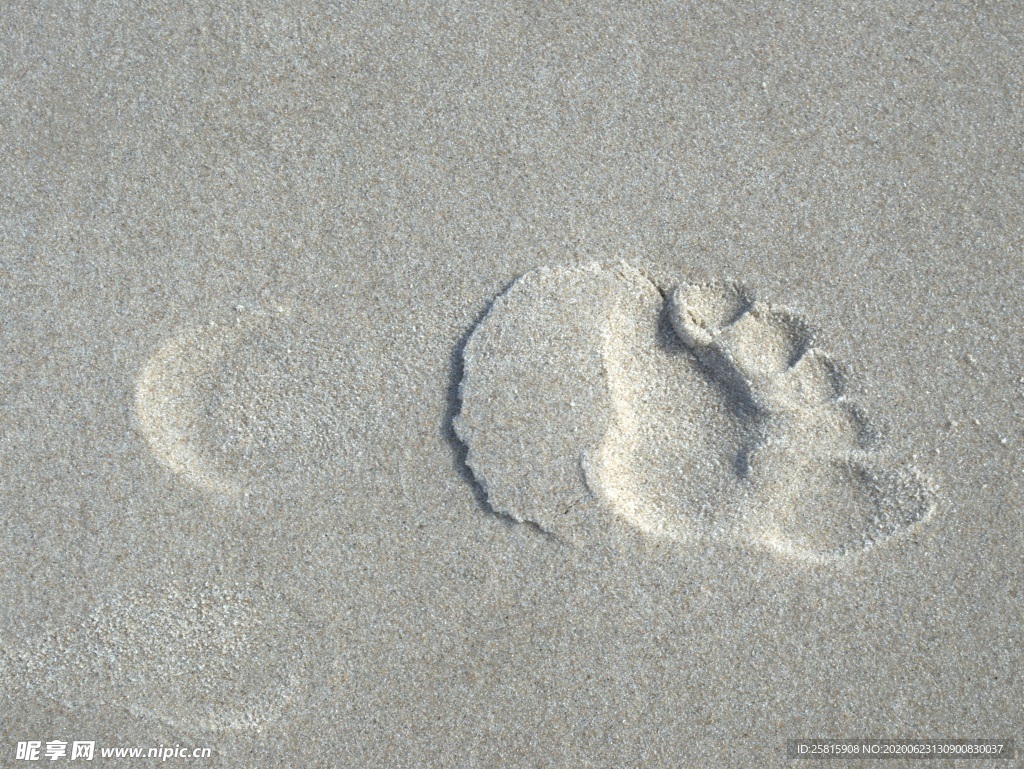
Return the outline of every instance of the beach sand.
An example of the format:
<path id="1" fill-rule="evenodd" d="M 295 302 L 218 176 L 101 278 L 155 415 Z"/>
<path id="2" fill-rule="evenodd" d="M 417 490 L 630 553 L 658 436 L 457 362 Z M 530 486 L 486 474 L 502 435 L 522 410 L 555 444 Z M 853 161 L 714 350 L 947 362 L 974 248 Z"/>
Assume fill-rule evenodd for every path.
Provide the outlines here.
<path id="1" fill-rule="evenodd" d="M 18 742 L 91 741 L 101 747 L 210 747 L 210 758 L 167 762 L 229 767 L 723 767 L 788 765 L 787 740 L 807 738 L 1021 738 L 1024 643 L 1024 321 L 1024 46 L 1020 6 L 746 4 L 408 4 L 389 10 L 373 3 L 6 3 L 0 24 L 0 765 L 15 765 Z"/>

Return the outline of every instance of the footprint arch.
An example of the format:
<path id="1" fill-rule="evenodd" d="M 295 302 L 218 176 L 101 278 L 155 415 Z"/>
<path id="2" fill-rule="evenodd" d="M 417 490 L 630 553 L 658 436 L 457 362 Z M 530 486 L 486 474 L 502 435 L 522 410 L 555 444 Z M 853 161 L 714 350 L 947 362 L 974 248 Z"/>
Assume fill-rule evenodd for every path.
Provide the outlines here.
<path id="1" fill-rule="evenodd" d="M 687 541 L 711 538 L 740 539 L 801 560 L 826 562 L 870 547 L 929 517 L 934 497 L 922 475 L 885 452 L 859 407 L 845 395 L 845 370 L 817 347 L 814 331 L 800 314 L 758 301 L 751 291 L 735 283 L 661 285 L 630 265 L 593 263 L 574 267 L 541 268 L 522 277 L 496 301 L 466 343 L 456 433 L 468 448 L 467 463 L 495 510 L 520 521 L 530 521 L 570 541 L 584 541 L 609 520 L 623 522 L 649 535 Z"/>
<path id="2" fill-rule="evenodd" d="M 719 498 L 735 493 L 736 480 L 728 468 L 749 430 L 732 406 L 704 381 L 688 353 L 670 335 L 663 318 L 664 293 L 648 276 L 626 264 L 593 263 L 575 267 L 542 268 L 523 276 L 497 299 L 465 345 L 459 409 L 453 428 L 468 449 L 467 463 L 495 510 L 518 521 L 534 523 L 568 541 L 586 540 L 612 520 L 622 520 L 648 534 L 690 541 L 731 527 L 733 511 L 717 504 Z"/>

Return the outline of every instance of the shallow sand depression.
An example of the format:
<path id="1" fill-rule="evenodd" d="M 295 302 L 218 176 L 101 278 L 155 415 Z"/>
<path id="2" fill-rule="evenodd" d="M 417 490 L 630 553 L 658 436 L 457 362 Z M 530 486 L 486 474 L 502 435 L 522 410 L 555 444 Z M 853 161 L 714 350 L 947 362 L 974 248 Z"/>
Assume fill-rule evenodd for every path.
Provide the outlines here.
<path id="1" fill-rule="evenodd" d="M 338 347 L 338 331 L 311 313 L 293 313 L 280 306 L 270 311 L 253 311 L 239 305 L 230 317 L 208 321 L 204 327 L 185 327 L 155 353 L 136 378 L 135 415 L 154 456 L 171 471 L 212 492 L 238 496 L 249 487 L 293 484 L 312 485 L 326 463 L 337 459 L 352 431 L 353 369 Z"/>

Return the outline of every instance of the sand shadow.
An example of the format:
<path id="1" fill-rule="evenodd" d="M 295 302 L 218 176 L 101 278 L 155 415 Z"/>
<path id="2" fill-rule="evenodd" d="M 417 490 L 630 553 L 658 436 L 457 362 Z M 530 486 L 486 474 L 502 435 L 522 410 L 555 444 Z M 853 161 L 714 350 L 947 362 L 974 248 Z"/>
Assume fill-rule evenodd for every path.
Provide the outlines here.
<path id="1" fill-rule="evenodd" d="M 466 345 L 482 321 L 486 318 L 497 299 L 509 291 L 516 281 L 513 279 L 504 285 L 492 299 L 488 300 L 466 332 L 460 336 L 451 352 L 449 366 L 449 377 L 446 395 L 446 406 L 441 425 L 442 434 L 452 450 L 454 469 L 470 486 L 479 507 L 487 514 L 510 526 L 524 526 L 549 539 L 561 542 L 559 538 L 536 523 L 528 521 L 520 521 L 509 515 L 494 509 L 490 503 L 486 491 L 476 478 L 467 462 L 469 449 L 456 433 L 454 422 L 461 410 L 462 402 L 460 387 L 464 374 L 464 353 Z"/>

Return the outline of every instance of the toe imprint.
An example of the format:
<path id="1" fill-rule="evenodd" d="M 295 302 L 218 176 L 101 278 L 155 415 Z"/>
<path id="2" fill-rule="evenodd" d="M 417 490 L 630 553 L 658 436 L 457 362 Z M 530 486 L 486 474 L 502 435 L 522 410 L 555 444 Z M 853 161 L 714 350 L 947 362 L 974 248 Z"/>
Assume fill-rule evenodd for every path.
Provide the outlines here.
<path id="1" fill-rule="evenodd" d="M 714 283 L 707 285 L 690 285 L 674 290 L 670 298 L 670 309 L 672 321 L 677 332 L 685 343 L 697 348 L 709 345 L 722 329 L 734 323 L 752 308 L 754 298 L 739 285 L 734 283 L 721 284 Z"/>
<path id="2" fill-rule="evenodd" d="M 832 358 L 814 347 L 814 332 L 801 316 L 754 301 L 722 326 L 705 325 L 702 342 L 690 347 L 713 375 L 743 395 L 764 422 L 763 441 L 749 448 L 750 467 L 746 473 L 744 527 L 747 534 L 784 553 L 820 561 L 868 547 L 925 518 L 932 508 L 932 495 L 916 470 L 884 468 L 882 454 L 863 454 L 879 441 L 861 409 L 846 399 L 846 374 Z M 680 330 L 694 314 L 689 308 L 690 297 L 697 296 L 702 307 L 715 303 L 709 294 L 720 293 L 719 306 L 736 306 L 735 295 L 749 296 L 732 285 L 677 289 L 671 313 L 675 327 Z M 694 335 L 679 333 L 685 344 Z"/>

